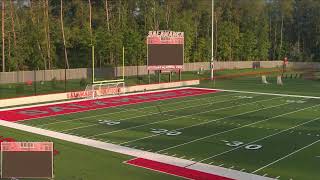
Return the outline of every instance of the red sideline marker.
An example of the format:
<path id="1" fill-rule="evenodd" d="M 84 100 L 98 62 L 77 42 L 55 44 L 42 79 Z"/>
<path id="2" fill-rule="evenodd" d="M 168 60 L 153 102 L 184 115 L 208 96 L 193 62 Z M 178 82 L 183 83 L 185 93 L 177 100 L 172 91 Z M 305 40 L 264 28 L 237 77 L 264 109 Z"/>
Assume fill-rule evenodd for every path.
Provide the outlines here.
<path id="1" fill-rule="evenodd" d="M 162 91 L 147 93 L 135 94 L 131 95 L 111 97 L 107 98 L 92 100 L 68 103 L 56 104 L 44 106 L 17 109 L 13 110 L 4 111 L 0 111 L 0 119 L 3 120 L 13 122 L 24 120 L 27 120 L 52 116 L 81 112 L 92 110 L 108 108 L 127 105 L 132 104 L 143 103 L 182 97 L 193 96 L 211 93 L 218 92 L 215 90 L 202 89 L 190 88 L 185 88 L 187 89 L 182 89 Z"/>
<path id="2" fill-rule="evenodd" d="M 181 177 L 186 179 L 195 180 L 234 180 L 232 179 L 216 175 L 203 172 L 186 168 L 172 165 L 154 161 L 146 159 L 140 158 L 135 158 L 137 159 L 130 160 L 126 162 L 126 163 L 131 165 L 156 171 L 163 173 L 169 174 L 175 176 Z"/>

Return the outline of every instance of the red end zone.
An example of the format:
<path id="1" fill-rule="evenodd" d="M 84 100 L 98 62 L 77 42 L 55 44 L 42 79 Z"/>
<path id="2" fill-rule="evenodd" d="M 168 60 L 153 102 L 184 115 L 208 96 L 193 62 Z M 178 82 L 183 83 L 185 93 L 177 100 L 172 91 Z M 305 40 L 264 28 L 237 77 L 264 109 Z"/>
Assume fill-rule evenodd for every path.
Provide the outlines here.
<path id="1" fill-rule="evenodd" d="M 5 111 L 0 111 L 0 119 L 3 120 L 13 122 L 24 120 L 27 120 L 52 116 L 81 112 L 98 109 L 108 108 L 126 105 L 133 104 L 163 100 L 183 97 L 200 95 L 218 92 L 215 90 L 206 89 L 188 88 L 183 89 L 171 90 L 164 91 L 152 92 L 137 94 L 121 96 L 92 100 L 60 104 L 35 107 L 18 109 Z"/>
<path id="2" fill-rule="evenodd" d="M 203 172 L 190 169 L 186 168 L 163 163 L 150 160 L 141 158 L 137 158 L 137 159 L 130 160 L 125 163 L 135 166 L 144 168 L 163 173 L 169 174 L 175 176 L 181 177 L 186 179 L 195 180 L 232 180 L 232 179 Z"/>

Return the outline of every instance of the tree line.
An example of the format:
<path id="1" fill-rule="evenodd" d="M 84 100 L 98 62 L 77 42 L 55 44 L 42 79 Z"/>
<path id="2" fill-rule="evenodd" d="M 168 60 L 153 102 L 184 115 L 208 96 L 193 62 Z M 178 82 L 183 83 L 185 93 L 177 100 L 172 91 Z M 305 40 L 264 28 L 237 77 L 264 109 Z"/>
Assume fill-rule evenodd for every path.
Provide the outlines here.
<path id="1" fill-rule="evenodd" d="M 2 71 L 67 68 L 90 67 L 92 52 L 91 45 L 95 46 L 95 57 L 97 66 L 115 66 L 122 58 L 122 47 L 125 46 L 125 65 L 146 65 L 146 37 L 149 31 L 160 30 L 185 31 L 185 62 L 192 62 L 211 61 L 211 37 L 213 33 L 213 58 L 220 61 L 277 60 L 287 57 L 291 60 L 300 61 L 320 61 L 320 0 L 214 0 L 213 29 L 212 33 L 212 19 L 211 0 L 2 0 L 1 4 L 2 50 L 2 62 L 0 66 Z"/>

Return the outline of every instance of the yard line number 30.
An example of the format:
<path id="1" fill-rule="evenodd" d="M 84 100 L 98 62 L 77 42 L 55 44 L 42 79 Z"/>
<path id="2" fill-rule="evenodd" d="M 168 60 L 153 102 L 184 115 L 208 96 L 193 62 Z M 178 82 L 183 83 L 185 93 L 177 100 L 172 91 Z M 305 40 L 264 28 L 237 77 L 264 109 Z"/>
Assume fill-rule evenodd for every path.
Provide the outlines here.
<path id="1" fill-rule="evenodd" d="M 183 133 L 178 131 L 172 130 L 172 131 L 165 129 L 151 129 L 151 132 L 157 134 L 164 134 L 168 136 L 176 136 L 181 134 Z"/>
<path id="2" fill-rule="evenodd" d="M 238 141 L 229 141 L 223 140 L 223 142 L 225 142 L 227 146 L 234 147 L 239 147 L 245 144 L 244 142 Z M 244 146 L 245 149 L 250 150 L 257 150 L 262 148 L 262 145 L 254 144 L 251 144 Z"/>
<path id="3" fill-rule="evenodd" d="M 97 121 L 100 123 L 98 124 L 103 124 L 111 126 L 118 125 L 122 122 L 118 121 L 116 121 L 102 120 Z"/>

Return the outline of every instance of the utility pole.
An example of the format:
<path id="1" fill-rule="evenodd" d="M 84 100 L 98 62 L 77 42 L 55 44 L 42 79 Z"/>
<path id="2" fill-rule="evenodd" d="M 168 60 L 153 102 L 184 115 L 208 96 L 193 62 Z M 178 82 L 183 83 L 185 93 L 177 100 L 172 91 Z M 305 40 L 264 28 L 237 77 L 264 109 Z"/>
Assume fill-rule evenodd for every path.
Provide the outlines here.
<path id="1" fill-rule="evenodd" d="M 69 70 L 69 64 L 67 52 L 66 43 L 64 28 L 63 15 L 63 0 L 61 0 L 60 3 L 60 16 L 61 26 L 62 36 L 64 48 L 65 62 L 65 69 L 68 68 Z"/>
<path id="2" fill-rule="evenodd" d="M 92 24 L 92 7 L 91 0 L 88 0 L 89 10 L 89 23 L 90 39 L 91 44 L 92 60 L 92 84 L 94 84 L 95 78 L 95 71 L 94 73 L 95 69 L 95 48 L 93 43 L 93 39 Z M 107 9 L 107 5 L 106 3 L 106 7 Z M 108 11 L 108 9 L 105 10 Z M 108 27 L 109 29 L 109 24 Z M 107 1 L 106 2 L 107 4 Z"/>
<path id="3" fill-rule="evenodd" d="M 212 0 L 212 28 L 211 26 L 212 30 L 211 41 L 212 41 L 211 46 L 212 44 L 211 55 L 211 60 L 210 64 L 211 74 L 211 80 L 215 79 L 214 78 L 213 76 L 214 72 L 214 52 L 213 48 L 214 44 L 213 40 L 214 42 L 213 36 L 214 38 L 214 0 Z"/>
<path id="4" fill-rule="evenodd" d="M 4 23 L 5 19 L 5 2 L 6 4 L 5 0 L 2 0 L 2 72 L 5 72 L 5 21 Z"/>

